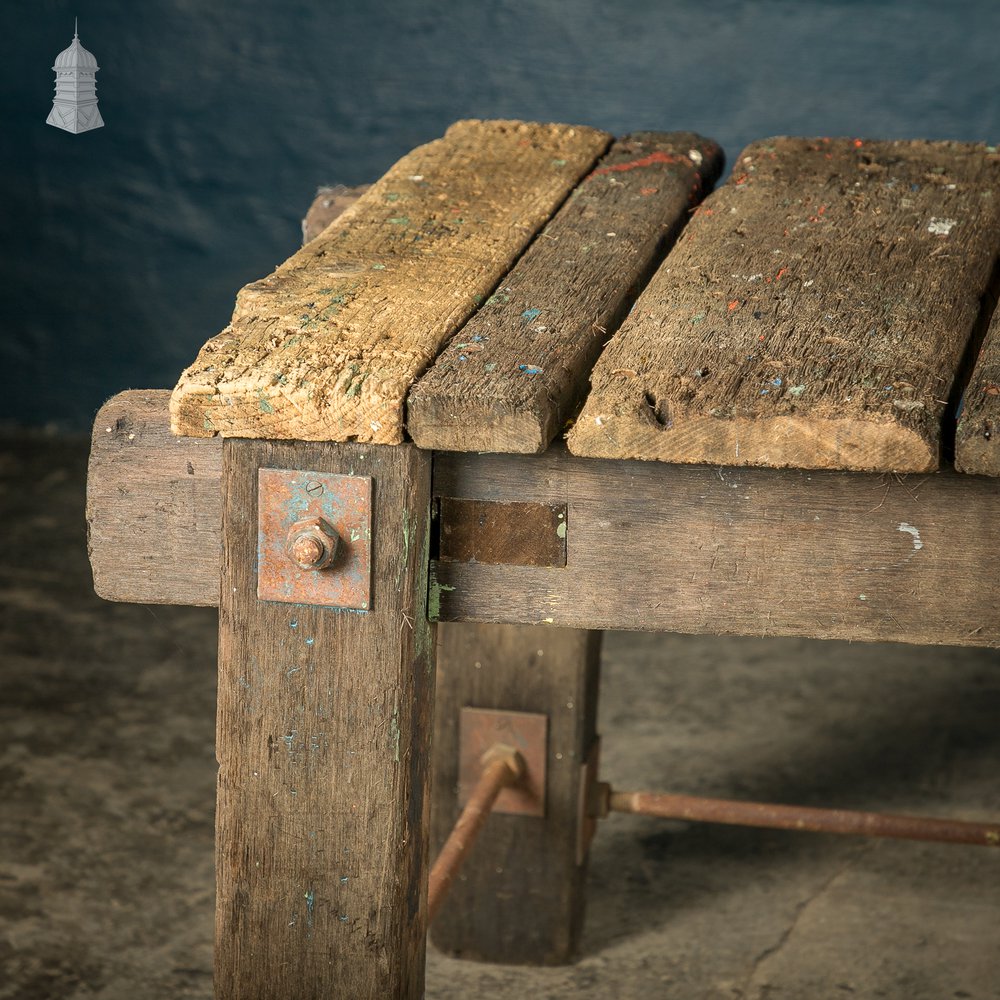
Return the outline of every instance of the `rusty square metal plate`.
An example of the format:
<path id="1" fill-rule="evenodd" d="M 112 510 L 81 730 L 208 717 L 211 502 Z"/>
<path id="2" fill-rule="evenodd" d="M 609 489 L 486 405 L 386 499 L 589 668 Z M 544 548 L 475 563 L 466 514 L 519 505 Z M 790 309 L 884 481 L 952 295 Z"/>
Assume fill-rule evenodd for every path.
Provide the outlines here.
<path id="1" fill-rule="evenodd" d="M 260 468 L 258 472 L 258 572 L 257 597 L 262 600 L 315 605 L 369 611 L 371 598 L 371 516 L 372 478 L 297 470 Z M 339 540 L 333 562 L 324 569 L 303 569 L 293 561 L 287 550 L 292 525 L 309 518 L 321 518 L 336 531 Z"/>
<path id="2" fill-rule="evenodd" d="M 482 756 L 495 744 L 504 744 L 517 750 L 525 762 L 525 775 L 517 787 L 504 789 L 497 798 L 492 812 L 545 817 L 545 805 L 548 717 L 543 714 L 470 708 L 461 708 L 459 725 L 459 805 L 463 808 L 483 769 Z"/>

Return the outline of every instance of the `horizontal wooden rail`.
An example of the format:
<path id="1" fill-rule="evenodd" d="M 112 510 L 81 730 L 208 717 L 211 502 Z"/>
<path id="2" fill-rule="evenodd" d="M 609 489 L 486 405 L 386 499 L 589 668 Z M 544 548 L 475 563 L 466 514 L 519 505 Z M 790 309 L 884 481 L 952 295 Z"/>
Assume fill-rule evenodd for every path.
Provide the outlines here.
<path id="1" fill-rule="evenodd" d="M 1000 481 L 945 472 L 915 476 L 729 468 L 576 458 L 555 446 L 541 456 L 435 453 L 433 491 L 440 504 L 438 536 L 462 541 L 438 545 L 429 604 L 431 615 L 446 620 L 818 638 L 987 646 L 1000 646 L 1000 592 L 995 571 L 1000 544 Z M 176 438 L 168 433 L 168 392 L 125 392 L 105 405 L 96 422 L 87 496 L 91 555 L 97 592 L 109 600 L 217 605 L 221 546 L 220 441 Z M 525 552 L 524 538 L 544 523 L 561 541 L 541 564 Z M 476 532 L 496 531 L 500 535 L 477 541 Z M 511 517 L 501 508 L 520 503 Z"/>

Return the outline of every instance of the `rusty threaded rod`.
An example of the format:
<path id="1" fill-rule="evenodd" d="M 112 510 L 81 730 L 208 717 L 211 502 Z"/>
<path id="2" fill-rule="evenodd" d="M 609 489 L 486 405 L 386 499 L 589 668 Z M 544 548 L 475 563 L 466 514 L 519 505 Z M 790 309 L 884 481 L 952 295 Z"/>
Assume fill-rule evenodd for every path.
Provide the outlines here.
<path id="1" fill-rule="evenodd" d="M 991 846 L 1000 846 L 1000 823 L 984 823 L 924 817 L 916 817 L 738 801 L 646 792 L 617 792 L 606 786 L 600 790 L 601 812 L 614 811 L 654 816 L 662 818 L 816 832 Z"/>
<path id="2" fill-rule="evenodd" d="M 483 757 L 484 769 L 452 831 L 448 837 L 430 871 L 428 890 L 428 925 L 433 921 L 460 867 L 471 850 L 501 791 L 517 783 L 524 774 L 524 764 L 520 754 L 514 748 L 503 745 L 495 745 Z"/>

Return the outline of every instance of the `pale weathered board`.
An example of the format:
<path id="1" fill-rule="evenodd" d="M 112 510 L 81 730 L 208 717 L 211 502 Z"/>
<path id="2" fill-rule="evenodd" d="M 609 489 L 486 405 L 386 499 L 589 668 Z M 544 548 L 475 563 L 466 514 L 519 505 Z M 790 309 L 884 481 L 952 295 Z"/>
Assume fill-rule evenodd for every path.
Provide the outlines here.
<path id="1" fill-rule="evenodd" d="M 989 286 L 1000 243 L 1000 155 L 982 146 L 938 142 L 777 139 L 752 144 L 738 159 L 731 179 L 704 202 L 594 368 L 591 393 L 567 440 L 577 455 L 747 465 L 913 471 L 939 467 L 943 416 Z"/>
<path id="2" fill-rule="evenodd" d="M 426 615 L 430 456 L 408 445 L 398 447 L 232 441 L 225 442 L 224 533 L 219 639 L 216 963 L 216 997 L 230 1000 L 422 997 L 426 915 L 429 754 L 433 706 L 433 632 Z M 373 477 L 371 604 L 367 612 L 257 600 L 258 521 L 258 469 L 279 468 Z"/>
<path id="3" fill-rule="evenodd" d="M 949 473 L 904 477 L 837 472 L 723 468 L 574 458 L 555 445 L 542 456 L 436 454 L 433 494 L 501 501 L 518 499 L 567 504 L 567 559 L 565 569 L 441 562 L 433 566 L 430 604 L 442 621 L 469 620 L 666 631 L 987 646 L 1000 646 L 1000 588 L 997 584 L 996 554 L 1000 549 L 1000 481 Z"/>
<path id="4" fill-rule="evenodd" d="M 963 472 L 1000 477 L 1000 315 L 995 311 L 976 365 L 964 393 L 956 435 L 955 458 L 956 467 Z"/>
<path id="5" fill-rule="evenodd" d="M 222 451 L 219 440 L 175 438 L 170 432 L 168 390 L 126 391 L 110 399 L 99 412 L 94 423 L 87 481 L 87 514 L 89 550 L 96 594 L 110 601 L 218 606 L 222 503 L 221 489 Z"/>
<path id="6" fill-rule="evenodd" d="M 455 123 L 442 138 L 409 152 L 336 221 L 269 276 L 241 289 L 230 326 L 205 344 L 194 364 L 183 373 L 171 400 L 172 430 L 178 435 L 400 443 L 403 435 L 403 405 L 410 385 L 433 360 L 441 346 L 491 291 L 529 241 L 611 142 L 609 135 L 589 128 L 499 121 Z"/>
<path id="7" fill-rule="evenodd" d="M 916 477 L 760 469 L 738 470 L 574 458 L 557 446 L 533 457 L 437 453 L 434 458 L 436 496 L 566 506 L 566 568 L 440 563 L 430 597 L 444 618 L 594 628 L 628 628 L 699 633 L 759 634 L 987 646 L 1000 645 L 1000 591 L 997 587 L 995 553 L 1000 550 L 1000 482 L 948 473 Z M 219 484 L 188 495 L 182 512 L 164 504 L 164 524 L 203 524 L 202 532 L 174 532 L 151 573 L 122 574 L 110 596 L 114 599 L 186 604 L 191 591 L 217 598 L 222 533 L 217 520 Z M 125 565 L 115 551 L 148 514 L 140 496 L 169 497 L 174 449 L 186 449 L 193 463 L 213 448 L 221 454 L 222 441 L 169 440 L 166 393 L 160 393 L 160 418 L 146 417 L 162 461 L 125 449 L 115 479 L 123 493 L 116 534 L 91 534 L 91 560 L 109 582 L 111 567 Z"/>
<path id="8" fill-rule="evenodd" d="M 446 450 L 539 453 L 556 437 L 586 391 L 588 374 L 604 343 L 622 321 L 637 294 L 685 222 L 690 209 L 719 176 L 723 159 L 720 147 L 697 134 L 647 132 L 618 140 L 552 219 L 483 306 L 455 336 L 423 378 L 411 389 L 407 404 L 407 432 L 421 448 Z"/>
<path id="9" fill-rule="evenodd" d="M 548 717 L 545 817 L 492 814 L 447 896 L 431 929 L 431 939 L 439 948 L 468 959 L 519 964 L 555 964 L 571 960 L 583 921 L 586 856 L 578 857 L 581 785 L 585 781 L 583 766 L 595 741 L 601 633 L 582 630 L 454 623 L 439 627 L 433 761 L 432 854 L 439 850 L 459 815 L 459 716 L 464 707 L 540 713 Z"/>

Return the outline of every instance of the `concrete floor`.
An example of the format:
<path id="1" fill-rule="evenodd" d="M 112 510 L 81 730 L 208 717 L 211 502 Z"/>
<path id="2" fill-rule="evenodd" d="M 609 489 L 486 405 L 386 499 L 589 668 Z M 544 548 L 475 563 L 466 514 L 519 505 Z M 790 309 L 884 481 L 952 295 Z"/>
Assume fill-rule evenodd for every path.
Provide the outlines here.
<path id="1" fill-rule="evenodd" d="M 0 1000 L 208 998 L 211 994 L 214 676 L 215 612 L 105 604 L 91 594 L 82 523 L 86 442 L 21 436 L 0 439 L 0 592 Z M 588 913 L 581 958 L 565 969 L 493 968 L 428 955 L 429 998 L 844 998 L 1000 998 L 1000 851 L 714 827 L 614 816 L 601 826 L 592 850 Z M 607 635 L 601 712 L 604 776 L 615 785 L 981 819 L 1000 818 L 1000 659 L 996 651 L 611 633 Z"/>

